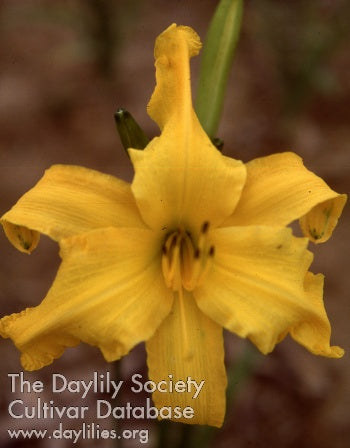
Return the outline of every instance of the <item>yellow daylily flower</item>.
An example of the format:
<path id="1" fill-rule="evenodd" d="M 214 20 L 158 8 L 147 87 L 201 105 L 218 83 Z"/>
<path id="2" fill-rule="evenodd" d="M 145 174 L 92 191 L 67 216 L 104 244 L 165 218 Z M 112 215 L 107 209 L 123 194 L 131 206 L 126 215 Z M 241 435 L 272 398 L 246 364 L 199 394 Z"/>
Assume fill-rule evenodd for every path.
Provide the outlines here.
<path id="1" fill-rule="evenodd" d="M 347 198 L 330 189 L 325 182 L 304 167 L 301 159 L 293 153 L 284 153 L 260 158 L 246 164 L 224 156 L 214 147 L 200 125 L 192 107 L 191 98 L 189 60 L 199 52 L 201 45 L 198 35 L 189 27 L 172 25 L 157 38 L 155 47 L 156 87 L 148 106 L 148 112 L 161 128 L 161 135 L 153 139 L 143 151 L 130 149 L 129 152 L 136 174 L 131 184 L 89 169 L 73 166 L 55 166 L 49 169 L 36 186 L 22 197 L 15 206 L 2 217 L 2 224 L 9 239 L 19 250 L 29 253 L 36 247 L 41 232 L 59 242 L 62 262 L 53 285 L 41 305 L 0 319 L 1 336 L 12 338 L 21 353 L 22 366 L 28 370 L 40 369 L 61 355 L 65 348 L 83 342 L 99 347 L 107 361 L 119 359 L 141 341 L 146 341 L 150 380 L 191 380 L 205 383 L 197 398 L 191 390 L 168 393 L 156 392 L 152 395 L 156 406 L 191 406 L 195 412 L 192 419 L 180 418 L 186 423 L 221 426 L 224 418 L 226 378 L 224 365 L 223 328 L 249 339 L 264 353 L 268 353 L 288 334 L 314 354 L 337 358 L 343 356 L 343 349 L 330 345 L 331 328 L 323 305 L 323 276 L 308 272 L 313 256 L 307 248 L 309 239 L 318 243 L 329 239 Z M 299 218 L 305 237 L 295 237 L 287 226 Z"/>

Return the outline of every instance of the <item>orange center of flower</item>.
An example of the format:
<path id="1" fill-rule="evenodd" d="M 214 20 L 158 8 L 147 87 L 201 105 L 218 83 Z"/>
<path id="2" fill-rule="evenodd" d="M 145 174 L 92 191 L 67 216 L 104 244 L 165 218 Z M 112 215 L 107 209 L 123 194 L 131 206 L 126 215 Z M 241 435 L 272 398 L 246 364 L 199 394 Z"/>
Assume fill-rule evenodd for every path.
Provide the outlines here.
<path id="1" fill-rule="evenodd" d="M 200 283 L 208 269 L 209 261 L 213 258 L 215 251 L 214 246 L 209 245 L 208 236 L 209 222 L 204 222 L 201 228 L 198 239 L 197 245 L 194 244 L 191 234 L 183 229 L 178 229 L 170 233 L 167 237 L 163 246 L 162 263 L 162 269 L 166 285 L 174 291 L 179 291 L 183 288 L 189 291 L 194 290 L 196 286 Z"/>

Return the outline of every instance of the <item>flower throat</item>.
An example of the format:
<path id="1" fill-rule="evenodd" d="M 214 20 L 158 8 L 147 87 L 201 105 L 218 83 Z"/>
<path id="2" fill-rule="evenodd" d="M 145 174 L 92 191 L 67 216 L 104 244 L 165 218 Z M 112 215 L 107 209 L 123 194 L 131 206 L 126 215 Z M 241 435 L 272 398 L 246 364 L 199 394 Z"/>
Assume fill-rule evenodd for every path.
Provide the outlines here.
<path id="1" fill-rule="evenodd" d="M 208 237 L 209 224 L 207 221 L 202 224 L 198 239 L 197 245 L 194 244 L 191 234 L 183 229 L 178 229 L 167 235 L 165 242 L 162 248 L 162 269 L 166 285 L 174 291 L 179 291 L 183 288 L 189 291 L 194 290 L 197 285 L 201 282 L 210 265 L 209 261 L 212 259 L 215 253 L 215 247 L 209 244 Z"/>

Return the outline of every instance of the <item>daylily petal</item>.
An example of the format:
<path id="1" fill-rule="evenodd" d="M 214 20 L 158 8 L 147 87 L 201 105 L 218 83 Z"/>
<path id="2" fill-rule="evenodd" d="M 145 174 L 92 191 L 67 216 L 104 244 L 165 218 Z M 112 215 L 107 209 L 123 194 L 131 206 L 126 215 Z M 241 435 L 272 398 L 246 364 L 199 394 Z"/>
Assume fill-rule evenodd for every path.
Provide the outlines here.
<path id="1" fill-rule="evenodd" d="M 307 348 L 314 347 L 315 341 L 309 330 L 296 330 L 301 323 L 303 329 L 318 322 L 318 331 L 323 336 L 318 339 L 323 348 L 317 350 L 326 356 L 332 356 L 336 354 L 329 346 L 329 333 L 327 326 L 326 315 L 320 312 L 320 306 L 312 296 L 304 291 L 304 280 L 313 255 L 306 248 L 307 238 L 297 238 L 291 235 L 291 230 L 286 228 L 255 226 L 216 229 L 212 236 L 216 251 L 212 266 L 201 285 L 193 293 L 200 309 L 221 325 L 242 337 L 248 337 L 263 353 L 267 353 L 293 329 L 294 337 L 298 336 Z"/>
<path id="2" fill-rule="evenodd" d="M 313 312 L 308 315 L 306 320 L 291 329 L 291 334 L 292 338 L 305 347 L 314 354 L 319 355 L 336 358 L 342 357 L 344 353 L 343 349 L 337 346 L 330 346 L 331 327 L 323 303 L 323 280 L 324 278 L 322 274 L 315 275 L 309 272 L 308 272 L 305 279 L 305 290 Z"/>
<path id="3" fill-rule="evenodd" d="M 40 238 L 40 233 L 34 230 L 32 230 L 24 226 L 18 225 L 4 220 L 0 220 L 2 225 L 5 233 L 10 242 L 14 245 L 14 247 L 20 251 L 28 254 L 32 252 L 37 246 L 39 242 Z"/>
<path id="4" fill-rule="evenodd" d="M 157 407 L 169 406 L 173 409 L 177 406 L 184 408 L 188 406 L 194 410 L 194 415 L 192 419 L 183 418 L 175 420 L 193 424 L 206 424 L 221 427 L 225 412 L 225 390 L 227 382 L 225 373 L 222 328 L 204 315 L 198 308 L 191 294 L 186 292 L 184 297 L 175 297 L 173 308 L 169 315 L 163 322 L 154 335 L 146 344 L 148 357 L 147 358 L 150 379 L 157 382 L 164 380 L 169 382 L 170 376 L 173 381 L 196 381 L 198 385 L 203 381 L 205 382 L 198 396 L 194 398 L 196 390 L 192 383 L 191 391 L 164 393 L 156 391 L 153 395 L 153 399 Z"/>
<path id="5" fill-rule="evenodd" d="M 309 213 L 300 218 L 299 223 L 303 233 L 306 236 L 315 243 L 321 243 L 328 240 L 337 224 L 339 218 L 345 205 L 347 199 L 347 195 L 343 194 L 332 199 L 322 202 L 314 207 Z"/>
<path id="6" fill-rule="evenodd" d="M 172 25 L 158 37 L 155 48 L 157 85 L 150 101 L 148 109 L 150 115 L 159 125 L 162 130 L 161 136 L 153 139 L 144 151 L 128 150 L 135 169 L 135 176 L 131 186 L 143 220 L 153 229 L 185 227 L 192 231 L 197 230 L 204 221 L 210 221 L 214 226 L 218 225 L 232 213 L 239 199 L 245 181 L 246 169 L 241 162 L 223 156 L 212 144 L 202 128 L 192 108 L 191 96 L 189 62 L 190 57 L 197 53 L 200 46 L 199 38 L 190 28 Z"/>
<path id="7" fill-rule="evenodd" d="M 108 362 L 117 359 L 124 355 L 136 344 L 151 337 L 155 330 L 170 311 L 173 299 L 172 293 L 164 284 L 161 273 L 158 236 L 148 230 L 129 228 L 96 229 L 88 233 L 61 240 L 61 254 L 63 260 L 54 283 L 47 296 L 40 305 L 20 313 L 5 317 L 0 322 L 0 335 L 13 339 L 17 347 L 22 353 L 21 361 L 24 368 L 28 370 L 34 370 L 50 363 L 62 354 L 64 347 L 74 345 L 81 341 L 99 347 Z"/>
<path id="8" fill-rule="evenodd" d="M 57 241 L 63 238 L 75 235 L 98 228 L 113 226 L 122 227 L 145 227 L 140 216 L 134 199 L 129 184 L 110 175 L 103 174 L 97 171 L 78 166 L 56 165 L 46 171 L 43 177 L 36 186 L 22 196 L 15 206 L 2 217 L 1 222 L 9 239 L 15 247 L 23 252 L 30 253 L 35 247 L 39 238 L 38 232 L 45 234 Z"/>
<path id="9" fill-rule="evenodd" d="M 177 26 L 173 24 L 157 37 L 154 52 L 156 72 L 156 86 L 148 105 L 148 112 L 152 119 L 157 123 L 161 130 L 173 119 L 175 113 L 179 126 L 185 126 L 193 111 L 192 107 L 191 90 L 189 61 L 191 57 L 198 55 L 202 45 L 199 37 L 195 31 L 191 28 L 186 26 Z"/>
<path id="10" fill-rule="evenodd" d="M 223 224 L 224 226 L 239 225 L 275 225 L 280 226 L 287 225 L 293 221 L 302 217 L 301 226 L 305 236 L 309 237 L 314 242 L 324 242 L 330 237 L 345 204 L 347 195 L 341 195 L 332 190 L 322 179 L 305 168 L 300 157 L 293 153 L 288 152 L 255 159 L 247 163 L 247 179 L 239 202 L 232 216 Z"/>

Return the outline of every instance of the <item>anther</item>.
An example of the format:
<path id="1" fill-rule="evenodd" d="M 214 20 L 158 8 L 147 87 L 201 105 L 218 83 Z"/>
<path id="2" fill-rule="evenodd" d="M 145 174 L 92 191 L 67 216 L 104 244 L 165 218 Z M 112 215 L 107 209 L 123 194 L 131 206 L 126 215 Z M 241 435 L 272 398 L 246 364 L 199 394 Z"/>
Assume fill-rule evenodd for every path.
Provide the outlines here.
<path id="1" fill-rule="evenodd" d="M 177 229 L 167 235 L 164 243 L 161 248 L 162 254 L 162 269 L 166 285 L 174 291 L 182 295 L 182 288 L 192 291 L 200 284 L 208 271 L 211 264 L 211 260 L 215 252 L 215 247 L 209 243 L 209 238 L 208 231 L 210 225 L 208 221 L 204 221 L 201 226 L 197 238 L 196 245 L 190 233 L 184 229 Z"/>
<path id="2" fill-rule="evenodd" d="M 207 221 L 203 222 L 201 229 L 201 231 L 203 234 L 207 233 L 207 232 L 209 228 L 209 223 L 210 222 Z"/>
<path id="3" fill-rule="evenodd" d="M 172 238 L 169 249 L 170 251 L 171 253 L 177 244 L 178 239 L 178 235 L 176 235 Z"/>

